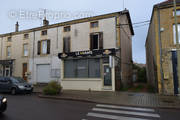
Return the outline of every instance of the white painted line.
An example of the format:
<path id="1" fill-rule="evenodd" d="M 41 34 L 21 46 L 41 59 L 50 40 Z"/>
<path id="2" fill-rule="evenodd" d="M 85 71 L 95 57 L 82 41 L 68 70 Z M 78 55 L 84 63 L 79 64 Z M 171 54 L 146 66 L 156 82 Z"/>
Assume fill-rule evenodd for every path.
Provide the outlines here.
<path id="1" fill-rule="evenodd" d="M 155 110 L 153 109 L 146 108 L 142 108 L 128 107 L 122 106 L 108 105 L 98 104 L 96 105 L 97 107 L 110 108 L 120 109 L 131 110 L 143 111 L 148 112 L 155 112 Z"/>
<path id="2" fill-rule="evenodd" d="M 147 119 L 138 118 L 130 117 L 116 116 L 114 115 L 100 114 L 96 113 L 88 113 L 87 116 L 93 117 L 102 118 L 114 120 L 149 120 Z"/>
<path id="3" fill-rule="evenodd" d="M 111 113 L 127 114 L 128 115 L 135 115 L 149 117 L 155 117 L 159 118 L 160 116 L 157 114 L 148 113 L 138 112 L 127 111 L 119 110 L 106 109 L 96 108 L 91 109 L 94 111 L 106 112 Z"/>

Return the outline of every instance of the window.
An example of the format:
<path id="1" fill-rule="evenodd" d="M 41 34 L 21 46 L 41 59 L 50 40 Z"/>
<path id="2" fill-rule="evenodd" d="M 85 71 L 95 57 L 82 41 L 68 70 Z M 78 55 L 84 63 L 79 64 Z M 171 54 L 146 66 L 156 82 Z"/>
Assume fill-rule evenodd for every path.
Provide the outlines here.
<path id="1" fill-rule="evenodd" d="M 66 26 L 65 28 L 64 26 L 64 32 L 67 32 L 71 31 L 71 27 L 70 26 Z"/>
<path id="2" fill-rule="evenodd" d="M 7 57 L 10 57 L 11 55 L 11 46 L 8 46 L 7 49 Z"/>
<path id="3" fill-rule="evenodd" d="M 37 47 L 37 53 L 38 55 L 43 54 L 50 54 L 50 40 L 41 40 L 43 41 L 38 41 L 38 46 L 37 44 L 38 49 Z"/>
<path id="4" fill-rule="evenodd" d="M 63 40 L 63 52 L 65 53 L 69 53 L 70 51 L 70 37 L 64 37 Z"/>
<path id="5" fill-rule="evenodd" d="M 47 30 L 43 30 L 45 31 L 41 31 L 41 35 L 47 35 Z"/>
<path id="6" fill-rule="evenodd" d="M 23 56 L 28 56 L 28 44 L 24 44 L 23 47 Z"/>
<path id="7" fill-rule="evenodd" d="M 175 25 L 173 25 L 173 34 L 174 44 L 176 44 L 176 34 Z M 180 42 L 180 24 L 178 24 L 178 30 L 179 40 L 179 44 Z"/>
<path id="8" fill-rule="evenodd" d="M 104 49 L 103 48 L 103 33 L 101 32 L 99 33 L 94 33 L 90 34 L 90 50 Z"/>
<path id="9" fill-rule="evenodd" d="M 64 77 L 67 78 L 99 78 L 101 77 L 100 70 L 100 59 L 99 59 L 95 58 L 97 59 L 83 59 L 69 60 L 65 60 L 64 63 Z"/>
<path id="10" fill-rule="evenodd" d="M 8 37 L 7 40 L 9 42 L 13 41 L 12 40 L 12 37 Z"/>
<path id="11" fill-rule="evenodd" d="M 95 28 L 99 26 L 98 21 L 94 22 L 91 22 L 90 25 L 91 28 Z"/>
<path id="12" fill-rule="evenodd" d="M 24 34 L 24 39 L 28 39 L 29 38 L 29 34 Z"/>
<path id="13" fill-rule="evenodd" d="M 179 16 L 180 16 L 180 9 L 177 9 L 176 11 L 176 15 Z M 175 13 L 173 10 L 173 15 L 174 17 Z"/>

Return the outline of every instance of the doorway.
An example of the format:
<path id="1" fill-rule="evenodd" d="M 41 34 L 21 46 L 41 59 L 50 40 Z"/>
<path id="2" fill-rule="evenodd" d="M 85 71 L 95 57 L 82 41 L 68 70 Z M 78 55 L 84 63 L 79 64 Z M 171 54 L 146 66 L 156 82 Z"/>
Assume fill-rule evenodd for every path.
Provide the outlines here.
<path id="1" fill-rule="evenodd" d="M 179 84 L 178 81 L 177 68 L 177 53 L 178 52 L 174 51 L 172 53 L 172 58 L 173 72 L 174 86 L 174 94 L 177 95 L 178 93 Z"/>
<path id="2" fill-rule="evenodd" d="M 111 72 L 111 67 L 110 69 L 109 65 L 104 65 L 104 86 L 112 86 Z"/>
<path id="3" fill-rule="evenodd" d="M 23 63 L 23 72 L 22 73 L 23 79 L 27 81 L 27 74 L 26 76 L 27 70 L 27 63 Z"/>

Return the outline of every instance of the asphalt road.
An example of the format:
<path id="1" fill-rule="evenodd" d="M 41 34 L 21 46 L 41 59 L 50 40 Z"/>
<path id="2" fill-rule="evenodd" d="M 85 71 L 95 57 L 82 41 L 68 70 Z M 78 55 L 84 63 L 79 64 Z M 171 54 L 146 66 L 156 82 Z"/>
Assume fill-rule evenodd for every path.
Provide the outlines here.
<path id="1" fill-rule="evenodd" d="M 19 95 L 13 96 L 9 95 L 5 95 L 8 99 L 8 108 L 6 112 L 0 115 L 0 120 L 112 120 L 110 119 L 119 120 L 150 120 L 180 120 L 180 110 L 174 109 L 158 109 L 140 108 L 134 107 L 120 106 L 104 105 L 92 103 L 73 101 L 55 100 L 47 99 L 43 99 L 39 98 L 35 95 Z"/>

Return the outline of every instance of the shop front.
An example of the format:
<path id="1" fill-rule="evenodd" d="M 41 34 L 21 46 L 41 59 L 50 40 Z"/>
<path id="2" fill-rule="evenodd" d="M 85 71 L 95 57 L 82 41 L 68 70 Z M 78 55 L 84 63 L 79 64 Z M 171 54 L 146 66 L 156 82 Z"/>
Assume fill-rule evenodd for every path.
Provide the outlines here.
<path id="1" fill-rule="evenodd" d="M 107 49 L 103 50 L 83 51 L 72 52 L 68 53 L 59 53 L 59 55 L 58 55 L 62 62 L 62 66 L 61 83 L 64 89 L 81 90 L 91 90 L 100 91 L 107 90 L 114 91 L 115 89 L 115 77 L 114 62 L 114 58 L 116 51 L 115 49 Z"/>
<path id="2" fill-rule="evenodd" d="M 0 76 L 12 76 L 13 64 L 14 60 L 0 60 Z"/>

